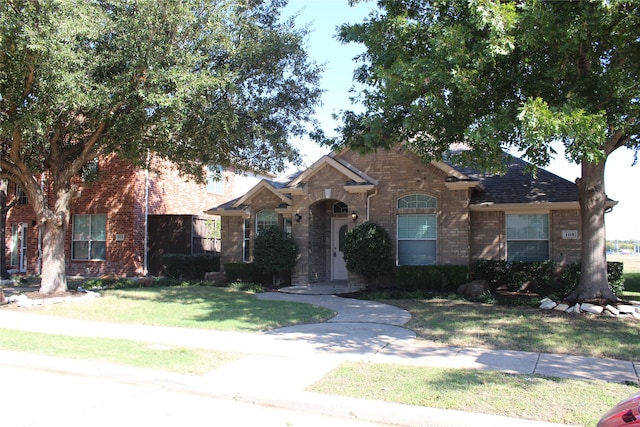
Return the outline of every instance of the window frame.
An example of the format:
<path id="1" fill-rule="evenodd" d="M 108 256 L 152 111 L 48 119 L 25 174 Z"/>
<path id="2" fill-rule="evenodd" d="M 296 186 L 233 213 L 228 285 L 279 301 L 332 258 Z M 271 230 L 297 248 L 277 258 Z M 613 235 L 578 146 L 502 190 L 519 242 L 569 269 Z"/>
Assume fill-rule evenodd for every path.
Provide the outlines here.
<path id="1" fill-rule="evenodd" d="M 225 194 L 224 177 L 224 168 L 220 165 L 208 165 L 207 168 L 207 180 L 206 189 L 207 193 L 214 194 L 223 195 Z"/>
<path id="2" fill-rule="evenodd" d="M 27 205 L 28 203 L 28 197 L 25 190 L 20 186 L 16 184 L 15 189 L 15 196 L 17 200 L 17 205 Z"/>
<path id="3" fill-rule="evenodd" d="M 107 214 L 75 214 L 73 217 L 71 243 L 71 261 L 106 261 L 107 255 Z M 75 228 L 78 226 L 81 217 L 87 217 L 89 220 L 88 228 L 89 230 L 87 238 L 78 239 L 76 234 L 80 231 Z M 94 230 L 93 226 L 94 222 L 98 217 L 103 217 L 104 229 L 97 230 L 99 235 L 103 239 L 94 237 Z M 87 257 L 78 257 L 76 253 L 80 251 L 79 244 L 87 241 Z M 100 250 L 102 253 L 102 257 L 97 257 L 93 256 Z M 101 250 L 98 245 L 100 243 L 104 245 Z"/>
<path id="4" fill-rule="evenodd" d="M 269 228 L 274 226 L 279 227 L 279 216 L 277 212 L 273 209 L 264 209 L 257 212 L 255 216 L 255 235 L 258 236 L 262 230 L 265 230 Z M 260 216 L 264 215 L 268 213 L 272 221 L 261 221 Z"/>
<path id="5" fill-rule="evenodd" d="M 438 237 L 438 231 L 437 198 L 428 194 L 422 193 L 412 193 L 399 197 L 396 201 L 396 265 L 432 265 L 437 263 Z M 412 260 L 405 259 L 402 255 L 405 246 L 411 244 L 415 246 L 415 242 L 423 242 L 425 251 L 423 255 L 432 255 L 425 258 L 425 262 L 411 262 Z M 432 227 L 434 231 L 430 231 L 424 236 L 419 238 L 418 227 L 414 230 L 410 229 L 404 230 L 415 231 L 415 237 L 410 237 L 404 236 L 401 227 L 406 227 L 406 224 L 401 224 L 404 220 L 412 217 L 416 219 L 416 225 L 424 223 L 427 228 Z"/>
<path id="6" fill-rule="evenodd" d="M 505 238 L 506 244 L 505 249 L 507 262 L 542 262 L 550 259 L 550 246 L 551 242 L 550 235 L 550 214 L 547 212 L 536 212 L 534 213 L 505 213 Z M 515 242 L 546 242 L 545 249 L 546 253 L 541 256 L 529 257 L 524 258 L 520 256 L 516 256 L 512 257 L 510 248 L 510 244 Z M 538 236 L 531 236 L 527 235 L 523 237 L 515 236 L 509 232 L 515 228 L 510 226 L 510 220 L 516 217 L 527 217 L 527 223 L 524 229 L 525 234 L 532 225 L 531 218 L 536 217 L 545 218 L 541 223 L 545 226 L 545 230 L 541 229 L 535 231 Z"/>

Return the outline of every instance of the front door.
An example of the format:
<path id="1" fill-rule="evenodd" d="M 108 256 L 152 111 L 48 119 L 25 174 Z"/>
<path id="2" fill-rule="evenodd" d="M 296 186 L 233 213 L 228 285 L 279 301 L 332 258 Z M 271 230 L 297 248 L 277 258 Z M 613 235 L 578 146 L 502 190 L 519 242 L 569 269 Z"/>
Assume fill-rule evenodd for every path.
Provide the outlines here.
<path id="1" fill-rule="evenodd" d="M 10 264 L 17 267 L 20 272 L 26 272 L 27 266 L 27 224 L 13 224 L 12 227 L 11 252 L 11 257 Z"/>
<path id="2" fill-rule="evenodd" d="M 332 221 L 332 265 L 331 280 L 347 280 L 348 276 L 347 270 L 344 258 L 344 249 L 345 239 L 348 228 L 348 220 L 345 218 L 334 218 Z"/>

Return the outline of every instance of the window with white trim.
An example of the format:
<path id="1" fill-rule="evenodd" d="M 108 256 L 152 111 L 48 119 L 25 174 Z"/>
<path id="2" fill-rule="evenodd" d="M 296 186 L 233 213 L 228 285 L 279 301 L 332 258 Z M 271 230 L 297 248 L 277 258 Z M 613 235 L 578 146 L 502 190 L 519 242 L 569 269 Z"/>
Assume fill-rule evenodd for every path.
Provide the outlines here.
<path id="1" fill-rule="evenodd" d="M 250 221 L 247 217 L 243 222 L 243 262 L 250 262 Z"/>
<path id="2" fill-rule="evenodd" d="M 217 194 L 224 194 L 224 167 L 217 165 L 210 165 L 207 169 L 207 192 Z"/>
<path id="3" fill-rule="evenodd" d="M 17 204 L 20 205 L 24 205 L 28 204 L 28 198 L 26 193 L 24 189 L 16 184 L 16 188 L 15 195 L 17 200 Z"/>
<path id="4" fill-rule="evenodd" d="M 256 235 L 260 235 L 260 232 L 274 226 L 278 227 L 278 215 L 275 210 L 271 210 L 267 209 L 261 211 L 256 214 Z"/>
<path id="5" fill-rule="evenodd" d="M 428 265 L 436 263 L 437 234 L 437 217 L 434 211 L 437 205 L 435 197 L 421 194 L 411 194 L 398 199 L 397 206 L 397 259 L 398 265 Z"/>
<path id="6" fill-rule="evenodd" d="M 90 215 L 74 215 L 73 220 L 72 243 L 72 259 L 77 260 L 106 260 L 106 214 L 92 214 Z"/>
<path id="7" fill-rule="evenodd" d="M 531 262 L 544 261 L 549 259 L 549 214 L 506 214 L 507 261 L 524 261 Z"/>

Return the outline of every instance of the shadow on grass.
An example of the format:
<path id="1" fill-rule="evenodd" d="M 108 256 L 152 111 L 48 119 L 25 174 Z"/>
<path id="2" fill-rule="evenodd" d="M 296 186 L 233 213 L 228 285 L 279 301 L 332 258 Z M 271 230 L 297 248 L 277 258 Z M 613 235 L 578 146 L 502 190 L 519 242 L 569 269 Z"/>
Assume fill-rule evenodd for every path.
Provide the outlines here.
<path id="1" fill-rule="evenodd" d="M 214 329 L 251 331 L 266 330 L 283 326 L 305 323 L 323 322 L 335 314 L 330 310 L 305 304 L 288 302 L 258 300 L 253 294 L 228 288 L 210 287 L 168 287 L 166 288 L 132 289 L 112 291 L 108 293 L 126 301 L 131 310 L 135 310 L 135 306 L 139 304 L 140 310 L 145 310 L 147 319 L 156 324 Z"/>
<path id="2" fill-rule="evenodd" d="M 412 319 L 406 326 L 416 331 L 418 338 L 461 347 L 473 347 L 496 348 L 510 350 L 557 353 L 599 357 L 608 357 L 626 360 L 640 360 L 640 322 L 630 319 L 625 319 L 584 316 L 574 316 L 564 313 L 521 307 L 514 308 L 474 303 L 458 300 L 395 300 L 386 302 L 403 307 L 412 314 Z"/>

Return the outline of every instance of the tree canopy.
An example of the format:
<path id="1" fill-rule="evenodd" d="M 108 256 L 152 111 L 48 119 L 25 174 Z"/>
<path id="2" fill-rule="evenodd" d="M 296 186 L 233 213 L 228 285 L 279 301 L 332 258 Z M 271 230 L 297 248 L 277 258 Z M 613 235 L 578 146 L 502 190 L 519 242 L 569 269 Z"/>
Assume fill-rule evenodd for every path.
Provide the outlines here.
<path id="1" fill-rule="evenodd" d="M 283 20 L 278 10 L 287 3 L 283 0 L 110 0 L 17 0 L 0 2 L 0 177 L 17 183 L 25 190 L 42 226 L 68 223 L 68 205 L 78 192 L 71 178 L 79 177 L 84 166 L 98 156 L 113 153 L 138 165 L 144 165 L 148 154 L 173 161 L 181 172 L 203 179 L 204 165 L 234 166 L 243 170 L 280 171 L 290 162 L 300 162 L 299 152 L 289 143 L 291 136 L 305 134 L 320 96 L 319 81 L 320 67 L 308 58 L 304 47 L 306 30 L 295 28 L 292 20 Z M 48 205 L 38 179 L 45 172 L 54 208 Z M 59 267 L 55 280 L 62 280 Z M 57 248 L 55 257 L 63 256 Z"/>
<path id="2" fill-rule="evenodd" d="M 465 147 L 452 157 L 454 161 L 488 170 L 500 169 L 504 149 L 518 150 L 535 167 L 548 165 L 555 153 L 553 145 L 557 140 L 563 142 L 568 160 L 582 165 L 582 176 L 578 182 L 582 212 L 583 234 L 583 258 L 597 254 L 597 274 L 582 274 L 599 283 L 600 291 L 607 279 L 604 261 L 604 214 L 606 199 L 604 188 L 604 165 L 608 155 L 623 145 L 638 151 L 640 140 L 640 3 L 620 0 L 600 1 L 513 1 L 475 0 L 439 1 L 417 0 L 379 0 L 379 9 L 361 23 L 342 26 L 338 34 L 342 42 L 362 43 L 367 49 L 358 59 L 362 62 L 353 79 L 365 87 L 356 93 L 355 99 L 363 104 L 364 112 L 344 111 L 340 136 L 333 144 L 365 151 L 401 143 L 427 160 L 440 158 L 456 143 Z M 591 297 L 603 292 L 593 291 Z"/>

